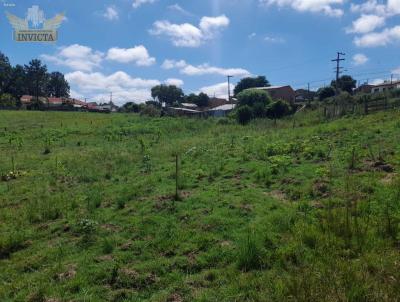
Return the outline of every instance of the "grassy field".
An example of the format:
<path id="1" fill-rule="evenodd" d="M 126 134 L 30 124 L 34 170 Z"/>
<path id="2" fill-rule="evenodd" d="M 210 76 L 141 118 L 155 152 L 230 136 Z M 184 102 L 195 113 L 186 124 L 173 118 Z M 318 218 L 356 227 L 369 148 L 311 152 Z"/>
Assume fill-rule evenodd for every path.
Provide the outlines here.
<path id="1" fill-rule="evenodd" d="M 293 120 L 278 121 L 276 127 L 272 121 L 256 121 L 244 127 L 225 120 L 153 119 L 132 115 L 107 115 L 79 113 L 33 112 L 3 112 L 0 117 L 0 301 L 58 302 L 67 301 L 400 301 L 400 181 L 396 172 L 400 166 L 400 112 L 392 111 L 360 117 L 348 117 L 330 122 L 321 121 L 316 113 L 303 112 L 294 125 Z M 179 159 L 178 175 L 179 199 L 176 195 L 176 154 Z"/>

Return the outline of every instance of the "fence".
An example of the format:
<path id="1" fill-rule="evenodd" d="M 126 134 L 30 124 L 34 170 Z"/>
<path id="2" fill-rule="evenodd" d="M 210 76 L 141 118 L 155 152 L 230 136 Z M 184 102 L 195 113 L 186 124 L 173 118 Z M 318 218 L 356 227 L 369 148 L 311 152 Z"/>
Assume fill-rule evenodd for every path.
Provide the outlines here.
<path id="1" fill-rule="evenodd" d="M 370 100 L 366 100 L 362 103 L 356 103 L 353 101 L 323 105 L 321 109 L 323 112 L 323 116 L 328 119 L 337 118 L 342 116 L 351 114 L 362 115 L 366 115 L 374 112 L 395 109 L 400 109 L 400 99 L 395 99 L 381 98 L 383 99 Z"/>

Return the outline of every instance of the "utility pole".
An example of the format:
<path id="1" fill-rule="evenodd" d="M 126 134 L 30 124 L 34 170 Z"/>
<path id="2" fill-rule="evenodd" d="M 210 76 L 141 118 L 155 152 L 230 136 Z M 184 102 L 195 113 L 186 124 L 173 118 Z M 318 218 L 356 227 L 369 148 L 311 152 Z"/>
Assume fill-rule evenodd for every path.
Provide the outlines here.
<path id="1" fill-rule="evenodd" d="M 340 66 L 340 62 L 346 60 L 343 58 L 341 58 L 341 56 L 345 56 L 345 53 L 337 52 L 337 58 L 332 60 L 332 62 L 336 62 L 336 94 L 338 94 L 338 89 L 339 91 L 338 85 L 339 77 L 343 68 L 343 67 Z"/>
<path id="2" fill-rule="evenodd" d="M 391 86 L 393 83 L 393 74 L 391 74 Z"/>
<path id="3" fill-rule="evenodd" d="M 228 82 L 228 101 L 231 101 L 231 96 L 230 83 L 230 79 L 234 77 L 229 75 L 227 76 Z"/>
<path id="4" fill-rule="evenodd" d="M 112 102 L 113 98 L 113 94 L 111 91 L 110 96 L 110 105 Z"/>

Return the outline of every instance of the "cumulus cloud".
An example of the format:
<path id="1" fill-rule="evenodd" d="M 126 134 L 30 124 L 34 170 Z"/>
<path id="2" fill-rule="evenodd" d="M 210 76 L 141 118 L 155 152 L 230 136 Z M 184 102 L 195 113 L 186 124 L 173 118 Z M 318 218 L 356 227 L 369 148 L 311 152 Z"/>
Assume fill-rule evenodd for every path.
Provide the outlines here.
<path id="1" fill-rule="evenodd" d="M 202 17 L 198 26 L 193 25 L 189 23 L 177 24 L 170 23 L 170 22 L 165 20 L 161 21 L 157 21 L 153 24 L 153 28 L 149 31 L 152 35 L 161 36 L 165 36 L 169 38 L 176 47 L 198 47 L 208 40 L 215 38 L 219 31 L 225 28 L 229 25 L 230 21 L 225 15 L 222 15 L 217 17 Z"/>
<path id="2" fill-rule="evenodd" d="M 347 29 L 347 33 L 359 33 L 363 34 L 368 33 L 375 30 L 376 29 L 383 26 L 385 23 L 385 17 L 376 15 L 368 15 L 362 14 L 361 17 L 354 21 L 351 28 Z"/>
<path id="3" fill-rule="evenodd" d="M 60 47 L 55 55 L 42 55 L 41 57 L 46 61 L 59 65 L 68 67 L 74 70 L 91 71 L 95 68 L 100 66 L 104 56 L 103 52 L 96 51 L 89 47 L 76 44 L 72 44 L 74 45 Z"/>
<path id="4" fill-rule="evenodd" d="M 400 26 L 396 26 L 391 28 L 387 28 L 380 32 L 374 32 L 366 34 L 360 37 L 356 37 L 354 40 L 355 45 L 359 47 L 372 47 L 385 46 L 389 44 L 395 43 L 400 41 Z"/>
<path id="5" fill-rule="evenodd" d="M 206 94 L 211 97 L 215 97 L 228 99 L 228 86 L 226 82 L 222 82 L 224 83 L 219 83 L 214 85 L 208 86 L 203 87 L 199 89 L 199 92 L 202 92 Z M 232 92 L 235 87 L 233 84 L 232 84 L 230 84 L 230 88 Z"/>
<path id="6" fill-rule="evenodd" d="M 135 9 L 140 7 L 141 6 L 145 4 L 151 4 L 155 2 L 157 0 L 134 0 L 132 5 Z"/>
<path id="7" fill-rule="evenodd" d="M 120 63 L 127 63 L 134 62 L 138 66 L 149 66 L 155 64 L 156 60 L 155 58 L 150 56 L 148 50 L 143 45 L 139 45 L 132 48 L 124 49 L 126 48 L 119 48 L 115 47 L 108 50 L 107 57 L 108 60 L 116 61 Z"/>
<path id="8" fill-rule="evenodd" d="M 275 5 L 279 7 L 290 7 L 298 11 L 303 12 L 322 13 L 328 16 L 336 17 L 340 17 L 344 14 L 343 9 L 336 7 L 339 5 L 343 5 L 346 0 L 259 0 L 260 3 L 268 6 Z"/>
<path id="9" fill-rule="evenodd" d="M 160 81 L 156 80 L 139 78 L 133 77 L 122 71 L 118 71 L 112 74 L 108 75 L 98 72 L 93 73 L 78 71 L 70 73 L 66 73 L 65 77 L 73 89 L 75 94 L 80 95 L 90 95 L 93 100 L 100 101 L 108 100 L 110 91 L 112 92 L 117 103 L 122 104 L 128 101 L 143 102 L 151 97 L 150 88 L 160 84 Z"/>
<path id="10" fill-rule="evenodd" d="M 173 85 L 178 87 L 182 87 L 184 85 L 184 81 L 180 79 L 172 78 L 170 78 L 164 81 L 164 83 L 168 85 Z"/>
<path id="11" fill-rule="evenodd" d="M 240 77 L 241 76 L 248 76 L 252 73 L 244 69 L 240 68 L 224 68 L 212 66 L 208 64 L 203 64 L 195 66 L 187 63 L 183 60 L 178 61 L 172 60 L 165 60 L 163 64 L 162 63 L 162 68 L 167 69 L 179 69 L 181 73 L 190 76 L 214 75 L 228 76 L 228 75 Z"/>
<path id="12" fill-rule="evenodd" d="M 119 14 L 115 7 L 114 6 L 110 6 L 108 7 L 107 7 L 105 12 L 103 13 L 103 17 L 107 19 L 108 20 L 112 21 L 120 19 L 119 18 Z"/>
<path id="13" fill-rule="evenodd" d="M 372 47 L 385 46 L 392 43 L 398 42 L 400 39 L 399 35 L 400 27 L 396 26 L 391 28 L 385 28 L 380 32 L 376 32 L 376 30 L 384 25 L 386 20 L 392 17 L 400 14 L 400 0 L 387 0 L 386 5 L 376 0 L 369 0 L 361 4 L 351 4 L 351 11 L 355 13 L 362 13 L 361 17 L 354 22 L 351 28 L 347 29 L 347 33 L 354 33 L 359 35 L 354 38 L 355 45 L 362 47 Z"/>
<path id="14" fill-rule="evenodd" d="M 369 59 L 366 55 L 362 54 L 355 54 L 352 59 L 353 59 L 353 64 L 356 66 L 360 66 L 366 64 L 369 60 Z"/>

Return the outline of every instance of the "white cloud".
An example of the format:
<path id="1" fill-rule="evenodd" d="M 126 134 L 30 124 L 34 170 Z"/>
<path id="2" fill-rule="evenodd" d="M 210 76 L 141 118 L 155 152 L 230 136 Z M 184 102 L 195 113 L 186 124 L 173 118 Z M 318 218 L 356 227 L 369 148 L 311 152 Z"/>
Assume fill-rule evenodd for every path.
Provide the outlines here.
<path id="1" fill-rule="evenodd" d="M 369 59 L 366 55 L 362 54 L 358 54 L 354 55 L 352 59 L 353 59 L 353 64 L 356 66 L 360 66 L 366 64 L 369 60 Z"/>
<path id="2" fill-rule="evenodd" d="M 267 36 L 264 38 L 264 42 L 265 41 L 269 43 L 277 44 L 281 44 L 286 42 L 285 39 L 284 39 L 280 37 L 275 37 Z"/>
<path id="3" fill-rule="evenodd" d="M 216 17 L 203 17 L 197 27 L 189 23 L 177 24 L 173 24 L 168 21 L 157 21 L 153 24 L 153 28 L 149 31 L 152 35 L 163 36 L 167 36 L 176 47 L 198 47 L 208 40 L 215 38 L 219 31 L 228 26 L 230 22 L 228 18 L 224 15 Z"/>
<path id="4" fill-rule="evenodd" d="M 167 69 L 173 69 L 175 68 L 180 70 L 180 73 L 190 76 L 214 75 L 219 75 L 226 76 L 230 75 L 239 77 L 244 76 L 248 76 L 252 73 L 244 69 L 240 68 L 223 68 L 212 66 L 208 64 L 203 64 L 195 66 L 187 63 L 183 60 L 178 61 L 170 60 L 165 60 L 163 64 L 162 63 L 162 68 Z"/>
<path id="5" fill-rule="evenodd" d="M 96 67 L 100 67 L 100 63 L 102 62 L 104 55 L 102 52 L 92 50 L 90 47 L 84 46 L 78 44 L 74 44 L 69 46 L 60 47 L 55 55 L 42 55 L 41 57 L 46 61 L 51 62 L 57 65 L 60 65 L 68 67 L 74 70 L 91 71 Z"/>
<path id="6" fill-rule="evenodd" d="M 252 39 L 256 37 L 258 35 L 254 32 L 248 35 L 249 40 L 250 39 Z"/>
<path id="7" fill-rule="evenodd" d="M 389 44 L 395 43 L 400 41 L 400 26 L 396 26 L 392 28 L 387 28 L 385 29 L 381 32 L 375 32 L 366 34 L 360 37 L 356 37 L 354 40 L 355 45 L 359 47 L 370 47 L 385 46 Z"/>
<path id="8" fill-rule="evenodd" d="M 378 1 L 376 0 L 369 0 L 361 4 L 356 4 L 352 3 L 351 6 L 350 10 L 354 13 L 371 14 L 382 15 L 380 16 L 386 15 L 387 9 L 386 5 L 378 3 Z"/>
<path id="9" fill-rule="evenodd" d="M 113 6 L 109 6 L 108 8 L 107 6 L 105 13 L 104 11 L 103 17 L 111 21 L 118 20 L 119 18 L 119 14 L 115 7 Z"/>
<path id="10" fill-rule="evenodd" d="M 134 0 L 132 5 L 134 9 L 138 8 L 144 4 L 151 4 L 155 2 L 157 0 Z"/>
<path id="11" fill-rule="evenodd" d="M 226 82 L 222 82 L 224 83 L 221 83 L 209 86 L 203 87 L 199 89 L 199 92 L 202 92 L 212 97 L 216 96 L 215 97 L 228 99 L 228 85 Z M 235 86 L 232 84 L 230 84 L 231 93 L 233 91 Z"/>
<path id="12" fill-rule="evenodd" d="M 173 85 L 178 87 L 182 87 L 184 85 L 184 81 L 180 79 L 172 78 L 170 78 L 164 81 L 164 83 L 168 85 Z"/>
<path id="13" fill-rule="evenodd" d="M 361 17 L 354 21 L 351 28 L 347 29 L 347 33 L 359 33 L 363 34 L 368 33 L 375 30 L 376 29 L 383 26 L 385 23 L 385 17 L 376 15 L 368 15 L 362 14 Z"/>
<path id="14" fill-rule="evenodd" d="M 110 75 L 105 75 L 99 72 L 93 73 L 87 73 L 80 71 L 76 71 L 71 73 L 67 73 L 65 77 L 70 84 L 75 94 L 80 96 L 84 95 L 88 96 L 97 101 L 108 101 L 110 92 L 112 92 L 115 100 L 117 104 L 122 104 L 128 101 L 143 102 L 151 97 L 150 89 L 154 86 L 159 85 L 161 81 L 155 80 L 150 80 L 132 77 L 123 71 L 118 71 Z"/>
<path id="15" fill-rule="evenodd" d="M 174 11 L 178 12 L 184 15 L 190 16 L 194 15 L 193 14 L 183 8 L 178 4 L 177 3 L 169 6 L 168 5 L 168 9 Z"/>
<path id="16" fill-rule="evenodd" d="M 397 68 L 393 70 L 392 69 L 392 74 L 396 75 L 400 75 L 400 67 Z"/>
<path id="17" fill-rule="evenodd" d="M 122 63 L 126 63 L 135 62 L 139 66 L 149 66 L 155 64 L 156 60 L 155 58 L 150 56 L 148 51 L 143 45 L 139 45 L 129 49 L 119 48 L 115 47 L 108 50 L 107 57 L 108 60 L 116 61 Z"/>
<path id="18" fill-rule="evenodd" d="M 345 0 L 259 0 L 260 3 L 268 6 L 275 5 L 279 7 L 291 7 L 291 8 L 301 12 L 324 13 L 325 15 L 335 17 L 341 17 L 344 13 L 342 9 L 335 7 L 344 4 Z"/>

